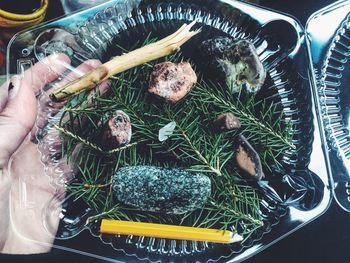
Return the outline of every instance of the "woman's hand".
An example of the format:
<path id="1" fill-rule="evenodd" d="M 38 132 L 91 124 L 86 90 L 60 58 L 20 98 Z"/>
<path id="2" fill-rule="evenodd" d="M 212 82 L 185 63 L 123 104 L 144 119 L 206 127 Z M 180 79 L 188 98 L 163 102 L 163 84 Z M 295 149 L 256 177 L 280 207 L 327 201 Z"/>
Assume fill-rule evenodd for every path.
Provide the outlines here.
<path id="1" fill-rule="evenodd" d="M 10 82 L 5 83 L 0 89 L 0 227 L 0 252 L 21 254 L 46 252 L 50 250 L 59 222 L 57 211 L 45 211 L 48 201 L 53 200 L 58 189 L 52 186 L 52 181 L 57 175 L 50 160 L 42 160 L 37 144 L 31 141 L 39 127 L 44 127 L 47 122 L 47 115 L 45 110 L 49 109 L 51 113 L 59 111 L 64 105 L 50 102 L 47 95 L 40 96 L 39 104 L 35 96 L 38 91 L 47 84 L 53 81 L 67 69 L 71 59 L 62 54 L 56 54 L 46 58 L 25 72 L 22 76 L 12 78 Z M 70 73 L 58 86 L 75 78 L 101 64 L 96 60 L 89 60 L 80 65 L 75 72 Z M 60 169 L 60 173 L 68 173 L 73 170 L 64 158 L 54 165 Z M 56 147 L 60 148 L 60 140 L 57 132 L 51 131 L 50 138 L 56 138 Z M 106 84 L 100 86 L 100 91 L 104 92 L 107 88 Z M 42 108 L 38 113 L 38 103 Z M 60 204 L 57 199 L 58 209 Z"/>

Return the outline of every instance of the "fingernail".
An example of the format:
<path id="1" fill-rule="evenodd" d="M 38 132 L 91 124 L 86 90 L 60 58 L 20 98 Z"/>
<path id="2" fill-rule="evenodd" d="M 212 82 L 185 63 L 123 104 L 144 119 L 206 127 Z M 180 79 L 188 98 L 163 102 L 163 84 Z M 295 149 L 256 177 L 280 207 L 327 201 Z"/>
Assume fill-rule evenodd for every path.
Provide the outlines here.
<path id="1" fill-rule="evenodd" d="M 8 83 L 4 83 L 0 88 L 0 111 L 1 113 L 6 106 L 8 99 L 8 89 L 9 91 L 7 84 Z"/>
<path id="2" fill-rule="evenodd" d="M 14 87 L 12 83 L 13 82 L 10 82 L 8 87 L 8 91 L 11 91 Z"/>
<path id="3" fill-rule="evenodd" d="M 13 77 L 8 87 L 9 99 L 13 99 L 17 94 L 20 87 L 20 82 L 19 77 L 15 76 L 17 77 Z"/>

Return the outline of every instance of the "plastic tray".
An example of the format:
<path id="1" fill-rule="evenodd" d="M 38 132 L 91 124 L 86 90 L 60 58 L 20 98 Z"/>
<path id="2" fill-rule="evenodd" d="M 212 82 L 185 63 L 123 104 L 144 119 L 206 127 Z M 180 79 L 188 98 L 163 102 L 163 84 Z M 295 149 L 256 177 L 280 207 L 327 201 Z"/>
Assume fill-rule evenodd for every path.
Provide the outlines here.
<path id="1" fill-rule="evenodd" d="M 312 76 L 320 117 L 320 123 L 326 139 L 325 143 L 325 147 L 329 157 L 330 165 L 332 169 L 332 187 L 335 199 L 342 208 L 350 212 L 350 147 L 349 124 L 349 105 L 348 88 L 350 67 L 348 58 L 350 54 L 349 50 L 350 38 L 349 21 L 350 1 L 340 1 L 332 5 L 323 9 L 312 15 L 307 24 L 306 33 L 307 31 L 309 50 L 312 68 Z"/>
<path id="2" fill-rule="evenodd" d="M 111 1 L 102 5 L 68 16 L 18 34 L 12 40 L 8 48 L 8 75 L 21 73 L 53 51 L 63 51 L 71 57 L 73 63 L 66 69 L 73 72 L 77 65 L 89 58 L 97 58 L 104 61 L 110 57 L 109 51 L 114 39 L 118 39 L 126 43 L 130 40 L 146 37 L 150 31 L 160 35 L 172 32 L 182 23 L 197 20 L 207 34 L 226 34 L 238 39 L 244 38 L 249 39 L 255 44 L 269 76 L 269 85 L 264 85 L 259 95 L 276 104 L 281 110 L 286 121 L 291 121 L 294 126 L 293 142 L 300 151 L 289 150 L 284 153 L 282 158 L 283 168 L 256 187 L 265 194 L 261 205 L 265 226 L 257 231 L 242 244 L 226 245 L 217 245 L 204 242 L 171 241 L 140 237 L 100 236 L 93 225 L 89 230 L 91 234 L 107 244 L 103 250 L 84 244 L 73 244 L 61 238 L 57 239 L 55 243 L 56 247 L 100 258 L 115 260 L 115 250 L 121 250 L 134 259 L 147 259 L 154 261 L 192 262 L 196 260 L 204 262 L 222 260 L 233 262 L 239 262 L 259 252 L 320 216 L 328 207 L 331 197 L 327 163 L 328 157 L 323 150 L 322 144 L 324 140 L 320 131 L 312 89 L 308 76 L 308 61 L 306 40 L 303 28 L 291 17 L 236 1 L 176 1 Z M 58 233 L 58 237 L 76 225 L 84 223 L 84 207 L 79 207 L 79 202 L 73 202 L 68 196 L 62 199 L 63 206 L 66 211 L 71 209 L 80 211 L 72 221 L 73 226 L 67 226 L 63 213 L 56 215 L 62 217 Z M 53 158 L 53 165 L 45 166 L 45 171 L 57 196 L 63 196 L 61 190 L 65 175 L 56 165 Z M 42 140 L 39 136 L 37 152 L 41 154 L 41 161 L 46 164 L 51 155 L 44 155 L 53 146 L 53 140 Z M 46 212 L 43 216 L 43 234 L 54 235 L 46 221 L 55 206 L 48 200 Z M 39 204 L 32 201 L 34 197 L 27 193 L 23 203 L 23 209 L 29 213 Z M 43 105 L 39 106 L 39 114 L 43 114 L 54 121 L 57 116 L 53 116 Z M 25 192 L 26 186 L 34 183 L 35 178 L 29 177 L 19 182 Z M 64 31 L 66 37 L 56 38 L 56 34 Z M 48 85 L 38 97 L 45 96 L 45 91 L 53 86 Z"/>

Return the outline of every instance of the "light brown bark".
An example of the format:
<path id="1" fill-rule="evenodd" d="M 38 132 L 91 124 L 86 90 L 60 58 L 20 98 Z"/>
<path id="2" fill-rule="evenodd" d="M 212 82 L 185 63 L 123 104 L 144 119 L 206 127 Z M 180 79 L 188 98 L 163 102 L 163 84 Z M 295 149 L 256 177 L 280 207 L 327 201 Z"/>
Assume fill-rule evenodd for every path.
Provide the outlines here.
<path id="1" fill-rule="evenodd" d="M 132 51 L 128 53 L 114 58 L 76 80 L 65 85 L 50 95 L 51 99 L 56 102 L 64 100 L 71 96 L 79 93 L 83 91 L 92 89 L 105 80 L 112 76 L 137 66 L 151 61 L 168 55 L 176 51 L 186 42 L 201 30 L 193 31 L 189 31 L 195 23 L 194 21 L 188 25 L 185 24 L 179 28 L 176 32 L 158 41 Z"/>

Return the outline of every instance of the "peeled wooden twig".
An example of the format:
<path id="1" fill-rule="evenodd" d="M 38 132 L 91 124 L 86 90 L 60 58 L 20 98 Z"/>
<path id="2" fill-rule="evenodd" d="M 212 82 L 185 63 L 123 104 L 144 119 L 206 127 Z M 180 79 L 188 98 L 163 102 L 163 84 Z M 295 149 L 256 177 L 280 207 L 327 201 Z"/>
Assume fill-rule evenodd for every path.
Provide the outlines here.
<path id="1" fill-rule="evenodd" d="M 181 45 L 182 45 L 199 32 L 201 30 L 189 31 L 196 22 L 195 20 L 192 23 L 183 25 L 174 33 L 158 41 L 135 50 L 123 55 L 116 57 L 93 70 L 92 70 L 76 80 L 69 83 L 59 89 L 50 95 L 51 100 L 58 102 L 83 91 L 92 89 L 105 80 L 112 76 L 137 66 L 168 55 L 179 49 Z"/>

